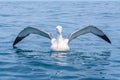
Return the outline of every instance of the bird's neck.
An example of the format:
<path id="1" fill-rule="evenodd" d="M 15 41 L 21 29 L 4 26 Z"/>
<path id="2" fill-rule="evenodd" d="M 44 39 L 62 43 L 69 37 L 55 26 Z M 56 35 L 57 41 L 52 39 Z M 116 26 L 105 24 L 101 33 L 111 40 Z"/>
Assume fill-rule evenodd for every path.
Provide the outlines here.
<path id="1" fill-rule="evenodd" d="M 58 40 L 59 42 L 62 38 L 63 40 L 62 33 L 59 33 L 58 36 Z"/>

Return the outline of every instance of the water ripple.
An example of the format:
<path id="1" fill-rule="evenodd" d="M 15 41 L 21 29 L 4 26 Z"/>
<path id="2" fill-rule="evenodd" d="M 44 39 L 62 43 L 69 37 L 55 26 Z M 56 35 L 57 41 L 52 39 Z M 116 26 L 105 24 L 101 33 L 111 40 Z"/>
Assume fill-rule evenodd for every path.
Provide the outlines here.
<path id="1" fill-rule="evenodd" d="M 30 2 L 0 2 L 0 10 L 1 8 L 0 17 L 0 72 L 0 80 L 119 80 L 120 78 L 120 53 L 119 55 L 120 49 L 119 44 L 120 36 L 119 38 L 120 30 L 119 26 L 120 24 L 120 19 L 119 15 L 120 11 L 120 3 L 118 2 L 105 1 L 107 2 L 96 1 L 92 2 L 92 1 L 83 2 L 75 1 L 50 1 L 36 2 L 32 1 Z M 55 26 L 60 25 L 64 27 L 63 32 L 64 36 L 66 36 L 73 31 L 81 27 L 82 29 L 82 25 L 88 25 L 86 24 L 91 24 L 96 26 L 105 32 L 107 36 L 109 36 L 112 42 L 112 45 L 110 45 L 105 42 L 97 37 L 94 36 L 90 34 L 81 36 L 78 38 L 74 40 L 69 44 L 70 48 L 71 48 L 69 52 L 54 52 L 50 50 L 50 44 L 51 46 L 49 39 L 43 38 L 42 36 L 36 35 L 31 35 L 19 43 L 13 48 L 12 44 L 18 33 L 23 29 L 28 26 L 33 26 L 52 32 L 54 36 L 58 36 L 57 35 L 55 31 Z"/>

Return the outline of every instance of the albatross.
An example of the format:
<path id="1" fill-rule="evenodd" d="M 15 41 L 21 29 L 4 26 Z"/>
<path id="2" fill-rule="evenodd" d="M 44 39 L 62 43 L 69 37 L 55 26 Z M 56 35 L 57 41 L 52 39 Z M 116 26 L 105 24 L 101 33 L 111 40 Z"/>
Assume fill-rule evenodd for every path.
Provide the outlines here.
<path id="1" fill-rule="evenodd" d="M 69 51 L 70 48 L 69 48 L 68 44 L 74 39 L 80 36 L 81 35 L 83 35 L 87 33 L 91 33 L 99 37 L 107 42 L 111 44 L 111 43 L 110 39 L 105 35 L 107 34 L 104 34 L 104 32 L 96 27 L 97 26 L 89 25 L 84 28 L 80 29 L 78 29 L 76 30 L 71 33 L 70 34 L 67 38 L 64 39 L 62 36 L 62 26 L 58 25 L 56 28 L 58 33 L 58 37 L 56 38 L 52 37 L 54 36 L 49 32 L 39 29 L 31 27 L 23 28 L 25 29 L 21 31 L 16 38 L 13 44 L 13 47 L 15 47 L 15 45 L 26 37 L 31 34 L 37 34 L 41 36 L 45 37 L 51 40 L 51 49 L 54 51 Z"/>

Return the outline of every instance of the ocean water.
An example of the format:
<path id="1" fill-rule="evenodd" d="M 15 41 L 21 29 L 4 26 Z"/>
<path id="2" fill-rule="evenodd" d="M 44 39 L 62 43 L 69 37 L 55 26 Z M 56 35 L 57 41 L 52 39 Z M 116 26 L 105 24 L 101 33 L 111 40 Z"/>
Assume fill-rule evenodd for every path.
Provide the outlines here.
<path id="1" fill-rule="evenodd" d="M 80 1 L 51 1 L 45 2 L 39 1 L 33 2 L 35 1 L 29 2 L 17 2 L 0 2 L 0 80 L 120 80 L 120 36 L 119 38 L 120 32 L 120 2 L 108 1 L 88 1 L 84 2 Z M 26 27 L 30 26 L 42 29 L 50 32 L 56 37 L 57 35 L 55 26 L 59 25 L 63 26 L 63 36 L 66 37 L 73 31 L 79 28 L 85 27 L 88 24 L 97 26 L 100 29 L 111 39 L 112 45 L 106 42 L 92 34 L 83 35 L 75 39 L 69 44 L 70 48 L 71 48 L 69 52 L 55 52 L 51 51 L 50 46 L 51 44 L 49 39 L 43 37 L 38 35 L 32 34 L 16 45 L 16 48 L 13 48 L 12 44 L 19 32 Z"/>

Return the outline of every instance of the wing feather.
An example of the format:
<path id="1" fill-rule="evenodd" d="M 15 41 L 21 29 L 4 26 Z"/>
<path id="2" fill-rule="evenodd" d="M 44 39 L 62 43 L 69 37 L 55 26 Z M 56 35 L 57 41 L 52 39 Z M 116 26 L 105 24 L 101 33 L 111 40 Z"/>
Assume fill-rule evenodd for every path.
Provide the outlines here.
<path id="1" fill-rule="evenodd" d="M 36 28 L 30 27 L 28 27 L 26 28 L 19 33 L 15 40 L 13 44 L 13 47 L 15 45 L 26 37 L 31 34 L 38 34 L 49 39 L 52 39 L 53 37 L 51 33 L 44 31 Z"/>
<path id="2" fill-rule="evenodd" d="M 82 29 L 79 29 L 73 32 L 68 36 L 69 42 L 74 39 L 80 36 L 81 35 L 88 33 L 92 33 L 97 36 L 101 38 L 109 43 L 111 43 L 110 39 L 105 35 L 103 31 L 102 31 L 96 27 L 91 25 L 88 26 Z"/>

